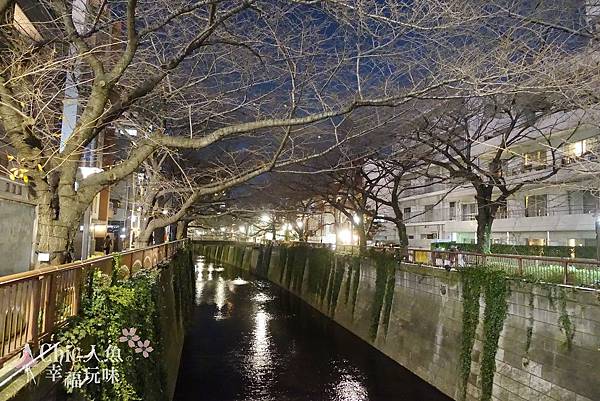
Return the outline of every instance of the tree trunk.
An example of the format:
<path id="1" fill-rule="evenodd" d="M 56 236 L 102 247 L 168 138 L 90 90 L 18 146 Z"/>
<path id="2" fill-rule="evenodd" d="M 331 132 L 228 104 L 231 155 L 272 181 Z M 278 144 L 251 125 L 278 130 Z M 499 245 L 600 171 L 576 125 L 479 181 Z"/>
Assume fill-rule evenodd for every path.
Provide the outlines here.
<path id="1" fill-rule="evenodd" d="M 492 240 L 491 236 L 492 230 L 492 226 L 495 216 L 496 209 L 497 209 L 490 199 L 487 199 L 478 197 L 477 200 L 478 207 L 477 222 L 477 240 L 478 250 L 482 253 L 491 253 L 491 244 Z"/>
<path id="2" fill-rule="evenodd" d="M 176 239 L 179 240 L 186 238 L 187 234 L 187 230 L 189 223 L 189 221 L 179 221 L 177 224 Z"/>
<path id="3" fill-rule="evenodd" d="M 362 254 L 366 252 L 367 248 L 367 237 L 364 225 L 364 224 L 361 220 L 361 224 L 357 225 L 357 230 L 359 238 L 359 248 L 360 254 Z"/>
<path id="4" fill-rule="evenodd" d="M 408 236 L 406 230 L 406 225 L 402 222 L 404 221 L 396 221 L 396 225 L 398 232 L 399 242 L 400 248 L 400 252 L 402 256 L 403 260 L 409 261 L 408 260 L 408 244 L 409 246 Z"/>
<path id="5" fill-rule="evenodd" d="M 143 248 L 148 246 L 152 235 L 153 234 L 153 230 L 149 229 L 146 228 L 146 229 L 140 232 L 140 234 L 135 242 L 135 247 L 139 249 L 139 248 Z"/>
<path id="6" fill-rule="evenodd" d="M 399 245 L 403 247 L 408 247 L 409 243 L 408 236 L 406 230 L 406 225 L 401 221 L 396 221 L 396 226 L 398 233 L 399 241 Z"/>
<path id="7" fill-rule="evenodd" d="M 63 202 L 63 213 L 58 213 L 46 196 L 41 198 L 38 204 L 37 250 L 38 253 L 49 254 L 49 262 L 40 262 L 44 265 L 57 265 L 72 262 L 74 255 L 73 243 L 78 229 L 80 216 L 74 205 L 69 208 L 69 202 Z"/>

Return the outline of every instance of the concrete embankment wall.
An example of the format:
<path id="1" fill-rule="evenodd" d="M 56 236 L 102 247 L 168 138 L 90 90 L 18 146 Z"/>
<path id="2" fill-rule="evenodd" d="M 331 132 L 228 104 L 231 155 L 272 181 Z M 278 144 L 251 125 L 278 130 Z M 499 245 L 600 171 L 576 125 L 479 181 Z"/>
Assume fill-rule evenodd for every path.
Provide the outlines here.
<path id="1" fill-rule="evenodd" d="M 399 263 L 390 257 L 374 255 L 362 258 L 336 255 L 327 250 L 304 247 L 272 247 L 223 243 L 195 243 L 196 253 L 249 270 L 287 289 L 379 350 L 456 400 L 498 400 L 583 401 L 600 400 L 600 292 L 510 280 L 492 275 L 454 272 Z"/>

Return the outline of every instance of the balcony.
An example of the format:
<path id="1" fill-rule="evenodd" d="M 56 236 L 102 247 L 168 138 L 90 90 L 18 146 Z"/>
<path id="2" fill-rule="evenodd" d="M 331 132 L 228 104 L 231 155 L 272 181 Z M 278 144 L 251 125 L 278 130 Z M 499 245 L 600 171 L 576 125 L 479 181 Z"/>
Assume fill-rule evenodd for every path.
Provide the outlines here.
<path id="1" fill-rule="evenodd" d="M 600 213 L 600 208 L 578 206 L 576 207 L 536 208 L 501 209 L 496 212 L 496 220 L 501 220 L 505 219 L 569 215 L 587 215 L 594 216 Z M 472 210 L 468 211 L 464 211 L 452 208 L 434 208 L 433 210 L 421 211 L 413 211 L 409 213 L 404 213 L 404 218 L 406 223 L 424 223 L 446 221 L 472 221 L 476 220 L 477 212 Z"/>
<path id="2" fill-rule="evenodd" d="M 26 186 L 22 183 L 11 180 L 5 177 L 0 177 L 0 194 L 8 198 L 22 200 L 27 200 L 28 198 Z"/>

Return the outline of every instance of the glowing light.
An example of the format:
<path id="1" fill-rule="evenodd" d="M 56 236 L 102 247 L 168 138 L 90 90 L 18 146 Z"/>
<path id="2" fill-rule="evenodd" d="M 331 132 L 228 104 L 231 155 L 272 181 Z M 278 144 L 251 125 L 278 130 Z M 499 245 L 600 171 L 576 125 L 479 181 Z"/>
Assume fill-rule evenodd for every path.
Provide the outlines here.
<path id="1" fill-rule="evenodd" d="M 356 225 L 360 224 L 361 220 L 361 218 L 357 215 L 355 214 L 353 217 L 353 221 Z"/>
<path id="2" fill-rule="evenodd" d="M 244 233 L 245 232 L 245 228 L 242 224 L 240 227 L 239 225 L 239 229 L 240 233 Z"/>
<path id="3" fill-rule="evenodd" d="M 270 222 L 271 219 L 269 215 L 267 214 L 263 214 L 261 217 L 261 221 L 264 223 L 266 223 Z"/>
<path id="4" fill-rule="evenodd" d="M 166 215 L 170 212 L 166 209 L 163 209 L 162 214 L 164 215 Z"/>
<path id="5" fill-rule="evenodd" d="M 225 227 L 221 227 L 220 230 L 221 232 L 225 232 L 226 230 L 226 228 Z"/>
<path id="6" fill-rule="evenodd" d="M 244 285 L 248 283 L 248 282 L 239 277 L 238 277 L 230 282 L 234 285 Z"/>
<path id="7" fill-rule="evenodd" d="M 338 232 L 338 236 L 341 242 L 344 243 L 348 244 L 351 242 L 352 238 L 352 234 L 350 230 L 346 229 L 345 230 L 341 230 Z"/>
<path id="8" fill-rule="evenodd" d="M 298 221 L 296 225 L 297 225 L 297 227 L 301 229 L 303 226 L 304 225 L 302 221 Z"/>

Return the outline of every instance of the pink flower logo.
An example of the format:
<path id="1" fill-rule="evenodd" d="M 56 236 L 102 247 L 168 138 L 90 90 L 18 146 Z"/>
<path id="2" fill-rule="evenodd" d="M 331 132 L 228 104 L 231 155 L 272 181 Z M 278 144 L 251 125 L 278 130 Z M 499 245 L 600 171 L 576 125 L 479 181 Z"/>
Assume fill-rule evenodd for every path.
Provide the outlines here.
<path id="1" fill-rule="evenodd" d="M 150 341 L 148 340 L 143 341 L 145 342 L 139 341 L 137 343 L 137 347 L 135 348 L 135 352 L 138 353 L 143 353 L 141 354 L 145 357 L 143 358 L 148 358 L 149 354 L 153 351 L 153 349 L 150 345 Z"/>
<path id="2" fill-rule="evenodd" d="M 135 347 L 135 342 L 139 340 L 140 340 L 140 338 L 136 333 L 137 329 L 135 328 L 131 328 L 128 330 L 129 329 L 124 329 L 122 330 L 123 336 L 119 337 L 119 341 L 122 342 L 127 342 L 128 346 L 132 348 Z"/>

